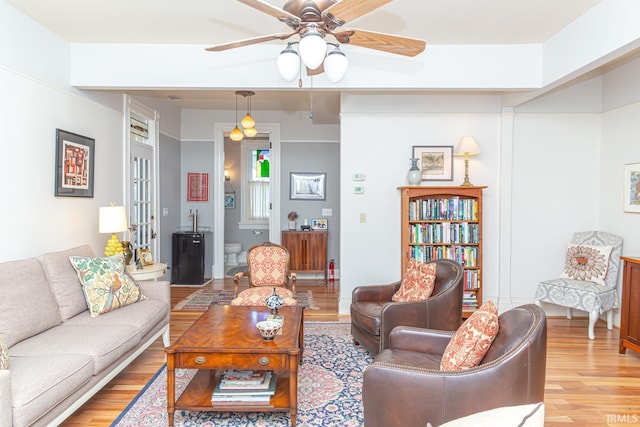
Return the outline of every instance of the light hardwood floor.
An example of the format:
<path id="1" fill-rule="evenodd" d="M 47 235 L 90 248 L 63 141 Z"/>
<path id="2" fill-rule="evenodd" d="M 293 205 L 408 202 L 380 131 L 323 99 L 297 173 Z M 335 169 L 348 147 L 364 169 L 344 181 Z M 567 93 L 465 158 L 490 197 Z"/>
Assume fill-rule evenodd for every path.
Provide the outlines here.
<path id="1" fill-rule="evenodd" d="M 601 320 L 596 327 L 596 341 L 587 340 L 587 319 L 575 318 L 570 321 L 563 318 L 548 318 L 548 346 L 545 403 L 545 426 L 607 426 L 640 425 L 640 355 L 630 350 L 624 355 L 618 354 L 618 329 L 609 332 Z M 152 377 L 165 361 L 162 343 L 160 339 L 65 422 L 63 426 L 108 426 L 119 414 Z M 305 311 L 305 321 L 349 321 L 348 317 L 338 316 L 339 282 L 328 285 L 313 281 L 299 281 L 296 289 L 313 291 L 314 304 L 320 309 Z M 173 341 L 198 317 L 200 313 L 171 311 L 171 336 Z M 172 287 L 172 307 L 192 292 L 201 288 L 181 287 Z M 232 280 L 215 280 L 211 286 L 217 289 L 229 289 L 233 287 Z M 489 392 L 492 385 L 487 384 Z"/>

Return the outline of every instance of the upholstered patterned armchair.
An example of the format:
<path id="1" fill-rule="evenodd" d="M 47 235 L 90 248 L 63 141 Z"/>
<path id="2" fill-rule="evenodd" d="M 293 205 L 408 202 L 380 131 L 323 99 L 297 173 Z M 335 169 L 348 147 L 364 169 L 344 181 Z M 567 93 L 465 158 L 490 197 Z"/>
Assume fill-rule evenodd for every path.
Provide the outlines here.
<path id="1" fill-rule="evenodd" d="M 289 254 L 286 248 L 280 245 L 268 242 L 253 246 L 248 250 L 247 255 L 248 272 L 237 273 L 234 277 L 234 289 L 235 297 L 237 297 L 239 292 L 239 282 L 244 277 L 248 277 L 248 280 L 250 289 L 254 287 L 286 287 L 291 279 L 291 297 L 295 298 L 295 291 L 296 277 L 295 273 L 289 272 Z"/>
<path id="2" fill-rule="evenodd" d="M 567 320 L 572 318 L 572 308 L 589 312 L 588 339 L 595 339 L 594 327 L 600 315 L 606 312 L 607 316 L 607 327 L 610 331 L 613 327 L 613 309 L 618 307 L 617 283 L 623 239 L 615 235 L 599 231 L 587 231 L 574 234 L 567 252 L 566 268 L 561 278 L 540 282 L 538 286 L 535 298 L 538 303 L 544 302 L 564 306 L 567 310 Z"/>

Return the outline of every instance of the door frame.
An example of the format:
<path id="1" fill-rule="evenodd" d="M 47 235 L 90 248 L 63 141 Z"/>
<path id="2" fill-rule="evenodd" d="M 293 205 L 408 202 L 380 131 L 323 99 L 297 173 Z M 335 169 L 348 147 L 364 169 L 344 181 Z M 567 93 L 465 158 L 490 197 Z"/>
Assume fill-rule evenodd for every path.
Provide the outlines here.
<path id="1" fill-rule="evenodd" d="M 213 189 L 214 214 L 213 223 L 213 278 L 220 279 L 225 277 L 224 266 L 224 229 L 225 225 L 224 216 L 224 143 L 225 129 L 232 129 L 237 124 L 230 122 L 214 122 L 214 144 L 213 177 L 212 181 Z M 268 134 L 270 143 L 271 204 L 271 212 L 269 226 L 269 240 L 274 243 L 280 243 L 281 238 L 280 233 L 280 200 L 281 142 L 280 123 L 261 123 L 256 125 L 260 132 Z"/>

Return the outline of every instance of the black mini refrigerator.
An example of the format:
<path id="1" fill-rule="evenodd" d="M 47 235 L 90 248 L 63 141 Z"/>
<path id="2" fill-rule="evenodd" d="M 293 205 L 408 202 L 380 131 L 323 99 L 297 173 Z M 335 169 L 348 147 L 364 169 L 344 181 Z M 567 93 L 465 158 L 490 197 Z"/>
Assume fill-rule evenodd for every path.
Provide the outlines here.
<path id="1" fill-rule="evenodd" d="M 195 285 L 201 285 L 204 283 L 205 267 L 205 233 L 201 232 L 174 232 L 172 238 L 172 261 L 171 280 L 172 284 Z"/>

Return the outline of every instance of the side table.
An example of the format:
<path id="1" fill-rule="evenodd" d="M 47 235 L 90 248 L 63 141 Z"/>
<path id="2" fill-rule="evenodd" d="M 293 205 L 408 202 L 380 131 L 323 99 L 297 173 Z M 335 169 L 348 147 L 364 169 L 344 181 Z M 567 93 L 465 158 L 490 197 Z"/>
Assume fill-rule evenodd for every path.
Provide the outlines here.
<path id="1" fill-rule="evenodd" d="M 167 265 L 164 263 L 154 263 L 154 264 L 142 267 L 144 269 L 136 269 L 136 265 L 127 265 L 127 271 L 136 281 L 155 280 L 164 276 L 165 274 Z"/>

